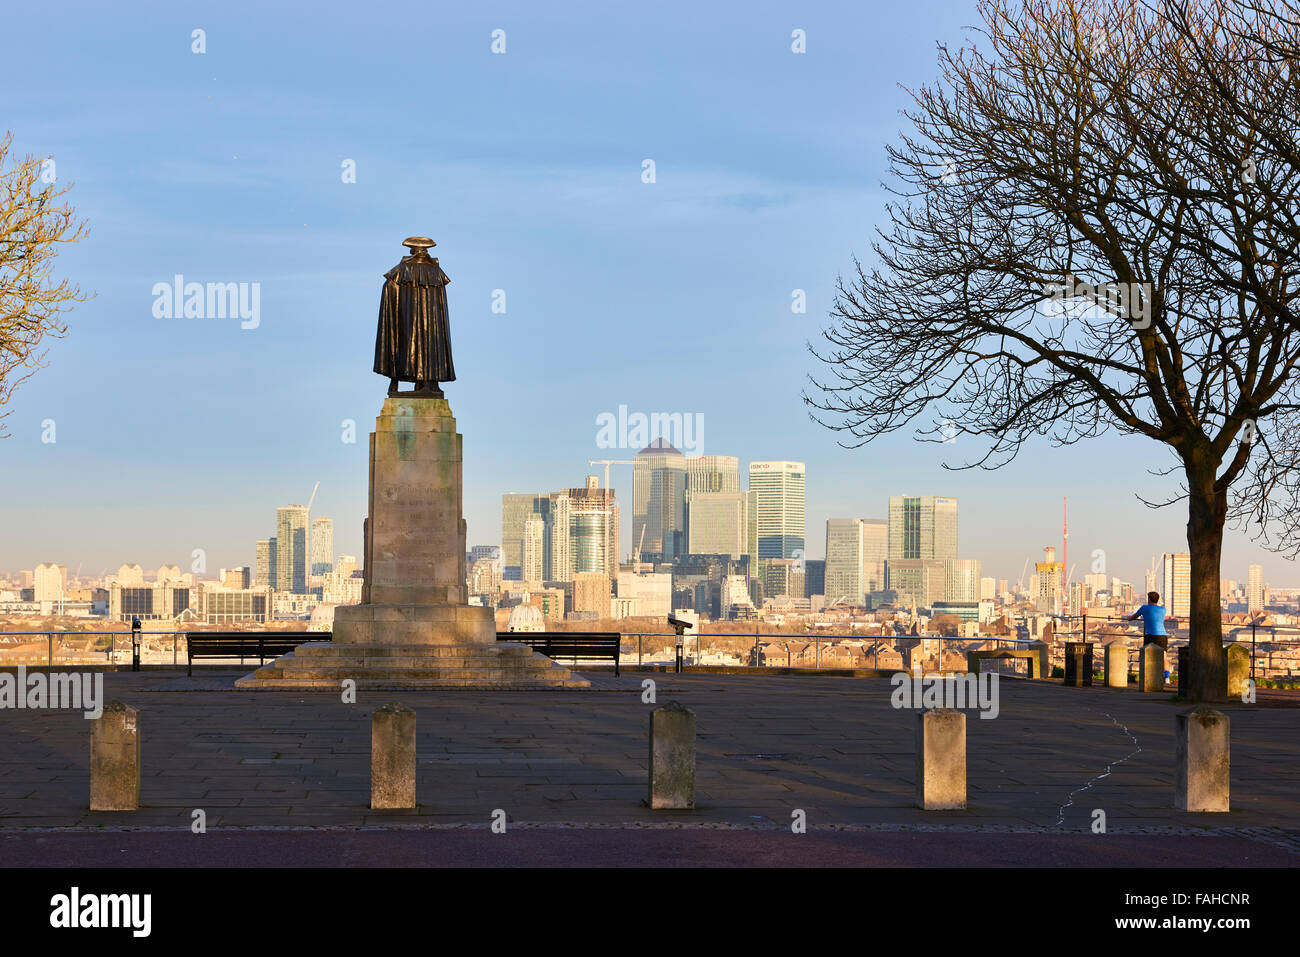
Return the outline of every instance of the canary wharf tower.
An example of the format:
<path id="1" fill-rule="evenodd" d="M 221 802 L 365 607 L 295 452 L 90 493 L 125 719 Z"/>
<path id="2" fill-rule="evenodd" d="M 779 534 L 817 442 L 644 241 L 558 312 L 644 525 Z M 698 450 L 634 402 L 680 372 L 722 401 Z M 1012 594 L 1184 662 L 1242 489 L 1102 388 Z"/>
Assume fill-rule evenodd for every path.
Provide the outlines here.
<path id="1" fill-rule="evenodd" d="M 949 497 L 919 496 L 891 496 L 889 501 L 888 534 L 889 541 L 888 560 L 892 562 L 908 560 L 944 560 L 957 558 L 957 499 Z"/>
<path id="2" fill-rule="evenodd" d="M 790 461 L 762 461 L 749 463 L 749 491 L 755 493 L 758 558 L 803 558 L 805 543 L 805 463 Z"/>

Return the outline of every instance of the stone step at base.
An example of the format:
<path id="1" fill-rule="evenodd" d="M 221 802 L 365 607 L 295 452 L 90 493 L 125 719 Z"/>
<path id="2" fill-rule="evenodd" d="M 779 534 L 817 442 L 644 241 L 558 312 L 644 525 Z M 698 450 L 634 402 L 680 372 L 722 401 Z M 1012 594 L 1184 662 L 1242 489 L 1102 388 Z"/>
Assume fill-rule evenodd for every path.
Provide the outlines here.
<path id="1" fill-rule="evenodd" d="M 294 669 L 258 668 L 250 676 L 259 680 L 331 680 L 337 682 L 347 678 L 353 679 L 391 677 L 407 679 L 426 678 L 433 680 L 447 679 L 496 681 L 501 680 L 520 680 L 524 681 L 557 679 L 562 680 L 571 677 L 572 673 L 564 669 L 544 670 L 526 670 L 471 668 L 460 669 L 446 668 L 417 668 L 395 669 L 358 667 L 334 669 Z"/>
<path id="2" fill-rule="evenodd" d="M 291 654 L 268 664 L 286 671 L 315 670 L 326 670 L 332 672 L 342 669 L 382 670 L 429 669 L 446 670 L 467 669 L 548 670 L 557 666 L 555 662 L 542 656 L 525 658 L 513 657 L 503 659 L 454 657 L 375 657 L 299 658 Z"/>
<path id="3" fill-rule="evenodd" d="M 546 690 L 590 690 L 590 681 L 575 676 L 561 681 L 553 678 L 526 680 L 505 679 L 498 681 L 446 679 L 356 678 L 356 689 L 362 691 L 435 690 L 541 691 Z M 240 678 L 235 684 L 236 690 L 251 691 L 316 691 L 338 694 L 340 679 L 322 680 L 261 680 L 250 677 Z"/>
<path id="4" fill-rule="evenodd" d="M 524 645 L 505 643 L 494 645 L 473 644 L 400 646 L 317 643 L 308 643 L 237 680 L 236 690 L 308 690 L 337 691 L 345 678 L 356 682 L 357 689 L 479 688 L 494 690 L 531 690 L 551 688 L 590 688 L 590 682 Z"/>
<path id="5" fill-rule="evenodd" d="M 400 645 L 354 644 L 328 642 L 324 643 L 309 643 L 297 646 L 294 653 L 300 658 L 371 657 L 478 657 L 489 658 L 530 657 L 534 654 L 528 646 L 510 643 L 488 644 Z"/>

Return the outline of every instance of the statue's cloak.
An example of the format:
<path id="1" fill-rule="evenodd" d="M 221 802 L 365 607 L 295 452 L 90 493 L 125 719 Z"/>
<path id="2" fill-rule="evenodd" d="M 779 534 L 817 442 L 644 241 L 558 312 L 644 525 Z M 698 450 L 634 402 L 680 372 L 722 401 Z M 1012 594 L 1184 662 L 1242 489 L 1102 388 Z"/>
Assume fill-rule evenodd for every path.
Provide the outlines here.
<path id="1" fill-rule="evenodd" d="M 408 256 L 386 274 L 381 294 L 373 371 L 397 381 L 430 383 L 454 381 L 455 375 L 451 352 L 446 287 L 450 280 L 434 258 Z"/>

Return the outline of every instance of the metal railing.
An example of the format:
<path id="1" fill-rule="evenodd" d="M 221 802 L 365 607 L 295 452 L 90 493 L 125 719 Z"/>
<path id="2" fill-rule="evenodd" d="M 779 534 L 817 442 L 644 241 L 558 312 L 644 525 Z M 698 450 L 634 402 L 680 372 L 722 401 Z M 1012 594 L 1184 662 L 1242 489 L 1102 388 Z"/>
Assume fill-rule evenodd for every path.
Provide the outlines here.
<path id="1" fill-rule="evenodd" d="M 937 641 L 941 655 L 946 641 L 985 646 L 992 641 L 999 647 L 1029 644 L 1031 640 L 999 636 L 972 638 L 932 635 L 869 635 L 858 632 L 801 634 L 795 633 L 759 633 L 754 635 L 716 632 L 699 632 L 682 636 L 686 663 L 696 666 L 706 664 L 705 658 L 725 654 L 715 646 L 728 642 L 739 649 L 733 666 L 756 667 L 776 667 L 841 668 L 846 666 L 840 660 L 823 664 L 823 658 L 843 658 L 833 650 L 846 642 L 884 644 L 908 640 Z M 46 638 L 45 665 L 51 667 L 57 663 L 92 665 L 101 653 L 107 663 L 116 664 L 120 653 L 130 654 L 134 633 L 140 636 L 144 663 L 148 664 L 148 638 L 169 639 L 161 650 L 165 659 L 168 649 L 173 666 L 180 663 L 180 650 L 189 631 L 32 631 L 0 632 L 0 667 L 13 663 L 18 656 L 6 654 L 5 638 L 18 636 Z M 666 639 L 664 650 L 650 652 L 650 663 L 673 663 L 677 636 L 670 632 L 622 632 L 623 640 L 635 639 L 638 665 L 646 664 L 646 639 Z M 68 637 L 83 645 L 94 639 L 109 638 L 107 646 L 68 654 L 63 651 Z M 878 646 L 867 664 L 854 663 L 853 667 L 879 668 L 880 650 Z M 784 658 L 763 649 L 775 641 L 784 644 Z M 314 632 L 304 631 L 303 641 L 312 641 Z M 790 644 L 801 644 L 805 646 L 796 654 Z M 715 647 L 706 647 L 704 639 L 708 639 Z M 812 646 L 811 661 L 807 653 L 807 646 Z M 624 643 L 625 653 L 631 649 Z"/>
<path id="2" fill-rule="evenodd" d="M 852 668 L 880 669 L 880 646 L 908 640 L 938 641 L 940 664 L 946 643 L 957 643 L 963 653 L 975 646 L 997 649 L 1035 644 L 1038 639 L 1001 636 L 962 637 L 933 635 L 874 635 L 859 633 L 752 633 L 696 632 L 682 636 L 684 663 L 697 667 L 712 664 L 731 667 Z M 105 663 L 116 664 L 123 653 L 130 659 L 133 631 L 53 631 L 0 632 L 0 667 L 16 664 L 42 665 L 41 661 L 19 660 L 42 656 L 8 654 L 5 639 L 16 637 L 45 638 L 44 666 L 94 664 L 102 653 Z M 139 631 L 143 663 L 164 664 L 170 651 L 170 664 L 180 665 L 180 650 L 189 631 Z M 669 632 L 622 632 L 624 654 L 632 652 L 628 641 L 634 639 L 638 667 L 647 663 L 647 639 L 664 639 L 663 649 L 649 649 L 650 664 L 674 664 L 677 635 Z M 1256 678 L 1257 643 L 1284 644 L 1300 642 L 1300 627 L 1251 625 L 1250 629 L 1251 677 Z M 1081 629 L 1054 633 L 1049 649 L 1062 651 L 1065 642 L 1140 637 L 1131 633 L 1088 632 L 1088 616 L 1062 617 L 1068 626 L 1078 620 Z M 850 665 L 834 650 L 846 642 L 877 645 L 869 657 L 848 656 Z M 69 637 L 84 645 L 92 639 L 110 639 L 106 647 L 67 653 L 64 646 Z M 1169 649 L 1176 674 L 1176 649 L 1187 644 L 1187 639 L 1170 636 Z M 1274 648 L 1268 648 L 1264 673 L 1275 671 L 1273 659 Z M 1092 617 L 1093 623 L 1121 623 L 1125 619 Z M 1245 625 L 1228 631 L 1234 641 L 1245 634 Z M 784 655 L 769 648 L 777 642 L 783 645 Z M 303 631 L 303 641 L 312 641 L 314 632 Z M 1100 672 L 1101 662 L 1094 658 L 1094 673 Z M 165 661 L 147 660 L 151 652 Z M 151 650 L 146 638 L 158 639 Z M 791 644 L 804 644 L 796 653 Z M 727 657 L 732 661 L 705 661 Z M 738 650 L 728 654 L 727 646 Z"/>
<path id="3" fill-rule="evenodd" d="M 140 660 L 145 664 L 166 664 L 169 652 L 171 665 L 180 665 L 180 649 L 184 648 L 189 631 L 56 631 L 26 631 L 0 632 L 0 667 L 22 664 L 41 666 L 43 662 L 27 660 L 42 656 L 10 654 L 7 639 L 17 636 L 45 639 L 44 667 L 52 667 L 56 664 L 79 665 L 91 665 L 99 663 L 118 664 L 120 655 L 129 663 L 134 656 L 134 646 L 137 635 L 140 642 Z M 320 632 L 303 631 L 303 642 L 316 640 Z M 97 646 L 103 638 L 108 638 L 107 647 L 84 647 L 94 639 Z M 67 652 L 66 645 L 74 642 L 83 646 L 80 651 Z M 249 631 L 249 635 L 258 635 L 258 631 Z M 151 637 L 158 639 L 153 642 L 146 641 Z M 151 656 L 162 660 L 146 660 Z M 231 660 L 240 658 L 232 653 Z"/>
<path id="4" fill-rule="evenodd" d="M 899 641 L 920 640 L 940 642 L 940 657 L 944 642 L 957 642 L 986 647 L 988 642 L 995 642 L 997 648 L 1034 643 L 1032 639 L 990 636 L 976 638 L 933 635 L 872 635 L 859 632 L 841 633 L 762 633 L 750 634 L 711 632 L 699 632 L 682 635 L 684 663 L 696 666 L 710 664 L 704 660 L 706 655 L 715 657 L 724 654 L 715 648 L 705 649 L 703 639 L 712 639 L 715 646 L 720 642 L 731 642 L 742 649 L 741 653 L 732 655 L 737 661 L 713 663 L 734 667 L 777 667 L 840 668 L 845 666 L 839 663 L 823 665 L 823 650 L 829 651 L 847 640 L 857 643 L 887 644 Z M 675 662 L 676 633 L 671 632 L 624 632 L 623 639 L 636 639 L 637 666 L 646 664 L 645 638 L 668 639 L 664 651 L 654 653 L 653 664 L 671 664 Z M 779 642 L 785 646 L 785 660 L 764 651 L 763 646 Z M 879 668 L 880 648 L 873 649 L 871 664 L 856 664 L 851 667 Z M 789 646 L 792 642 L 805 644 L 797 659 Z M 813 647 L 811 662 L 807 662 L 807 646 Z"/>
<path id="5" fill-rule="evenodd" d="M 1071 628 L 1073 622 L 1080 622 L 1080 631 L 1067 630 L 1053 635 L 1058 640 L 1071 640 L 1084 642 L 1106 638 L 1132 638 L 1145 636 L 1126 632 L 1098 632 L 1088 635 L 1088 623 L 1090 618 L 1095 623 L 1111 623 L 1125 625 L 1141 625 L 1141 620 L 1130 621 L 1127 616 L 1112 617 L 1074 615 L 1068 616 L 1053 616 L 1066 623 L 1067 629 Z M 1260 640 L 1273 644 L 1287 644 L 1300 642 L 1300 626 L 1262 626 L 1257 622 L 1251 622 L 1249 626 L 1251 657 L 1250 678 L 1256 678 L 1257 646 Z M 1177 649 L 1190 646 L 1190 638 L 1169 635 L 1167 645 L 1174 667 L 1168 670 L 1170 674 L 1177 674 Z M 1247 629 L 1246 625 L 1230 626 L 1225 625 L 1223 631 L 1225 643 L 1241 643 Z M 1273 660 L 1274 648 L 1267 651 L 1268 657 L 1264 673 L 1275 670 Z M 1265 631 L 1269 632 L 1267 638 L 1261 638 Z M 1279 631 L 1284 635 L 1295 637 L 1278 637 Z M 1099 671 L 1094 665 L 1094 674 Z"/>

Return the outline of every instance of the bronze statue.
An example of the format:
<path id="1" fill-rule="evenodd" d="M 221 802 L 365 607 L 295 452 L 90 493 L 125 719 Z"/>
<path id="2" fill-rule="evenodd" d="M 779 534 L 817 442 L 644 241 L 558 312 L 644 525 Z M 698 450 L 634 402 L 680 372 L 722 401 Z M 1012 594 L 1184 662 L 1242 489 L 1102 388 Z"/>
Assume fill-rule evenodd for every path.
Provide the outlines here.
<path id="1" fill-rule="evenodd" d="M 446 286 L 449 280 L 436 259 L 429 256 L 428 249 L 437 244 L 427 237 L 409 237 L 402 244 L 413 251 L 386 273 L 381 296 L 373 371 L 390 379 L 389 396 L 398 394 L 398 382 L 414 382 L 416 391 L 407 394 L 443 397 L 437 383 L 455 380 L 450 343 Z"/>

